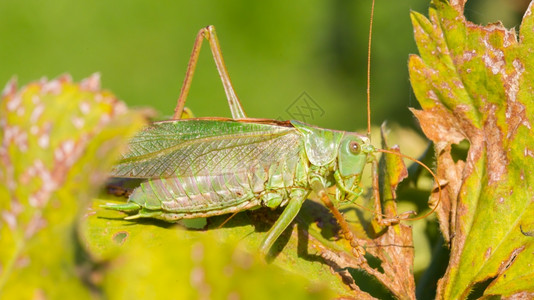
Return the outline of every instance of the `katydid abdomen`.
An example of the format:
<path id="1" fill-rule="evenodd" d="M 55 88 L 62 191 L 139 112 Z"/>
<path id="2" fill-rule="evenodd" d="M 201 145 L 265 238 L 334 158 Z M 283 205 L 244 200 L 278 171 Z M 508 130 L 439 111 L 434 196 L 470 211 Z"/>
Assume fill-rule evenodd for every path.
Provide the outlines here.
<path id="1" fill-rule="evenodd" d="M 129 217 L 134 218 L 150 217 L 170 221 L 211 216 L 237 212 L 262 206 L 276 207 L 285 205 L 292 191 L 296 189 L 309 190 L 306 178 L 296 178 L 298 170 L 306 171 L 308 167 L 307 161 L 290 159 L 279 161 L 273 164 L 260 164 L 231 173 L 222 171 L 207 175 L 180 176 L 156 179 L 149 179 L 141 184 L 139 188 L 135 189 L 129 200 L 133 204 L 138 204 L 140 209 L 136 215 Z M 307 172 L 300 172 L 301 176 Z"/>

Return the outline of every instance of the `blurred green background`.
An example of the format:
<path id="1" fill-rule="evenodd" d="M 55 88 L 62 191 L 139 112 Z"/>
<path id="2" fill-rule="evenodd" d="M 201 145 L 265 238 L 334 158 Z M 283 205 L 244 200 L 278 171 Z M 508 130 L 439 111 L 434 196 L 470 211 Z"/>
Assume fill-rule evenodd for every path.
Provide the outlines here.
<path id="1" fill-rule="evenodd" d="M 74 1 L 0 0 L 0 82 L 5 83 L 16 74 L 21 85 L 45 76 L 52 78 L 67 72 L 79 80 L 95 72 L 101 72 L 104 88 L 111 90 L 131 106 L 148 106 L 156 108 L 162 116 L 171 115 L 180 89 L 195 36 L 199 29 L 211 24 L 216 26 L 228 68 L 237 92 L 249 116 L 254 117 L 288 119 L 298 117 L 292 107 L 305 92 L 324 113 L 307 117 L 304 121 L 326 128 L 364 131 L 366 121 L 366 99 L 367 43 L 371 0 L 283 1 L 165 1 L 116 0 Z M 407 107 L 418 107 L 409 84 L 407 67 L 408 55 L 416 52 L 409 15 L 410 9 L 426 14 L 429 0 L 377 1 L 373 40 L 372 67 L 372 122 L 377 125 L 386 120 L 406 126 L 417 126 Z M 208 48 L 205 44 L 187 105 L 199 116 L 229 116 L 225 95 Z M 466 13 L 474 22 L 487 23 L 501 19 L 507 27 L 517 27 L 527 0 L 481 0 L 468 2 Z M 413 143 L 415 138 L 402 134 L 403 143 Z"/>
<path id="2" fill-rule="evenodd" d="M 171 115 L 180 89 L 195 36 L 200 28 L 212 24 L 216 26 L 227 65 L 235 87 L 248 115 L 252 117 L 287 119 L 295 118 L 327 128 L 364 131 L 366 120 L 366 63 L 370 0 L 302 1 L 239 1 L 142 1 L 138 0 L 94 1 L 73 1 L 1 0 L 0 5 L 0 82 L 6 82 L 15 74 L 21 85 L 44 76 L 52 78 L 66 72 L 71 73 L 76 81 L 95 72 L 101 72 L 104 88 L 111 90 L 132 106 L 150 106 L 156 108 L 162 116 Z M 407 126 L 417 126 L 408 108 L 418 106 L 409 86 L 407 67 L 408 53 L 416 53 L 409 16 L 410 9 L 426 13 L 429 0 L 384 1 L 378 0 L 376 6 L 372 61 L 372 123 L 379 124 L 385 120 Z M 198 116 L 229 116 L 225 96 L 209 51 L 205 44 L 187 105 Z M 518 13 L 509 9 L 510 1 L 472 1 L 468 9 L 476 17 L 509 20 L 507 26 L 516 26 Z M 291 106 L 304 91 L 324 113 L 301 118 Z M 497 3 L 496 16 L 489 15 L 485 6 L 477 3 Z"/>

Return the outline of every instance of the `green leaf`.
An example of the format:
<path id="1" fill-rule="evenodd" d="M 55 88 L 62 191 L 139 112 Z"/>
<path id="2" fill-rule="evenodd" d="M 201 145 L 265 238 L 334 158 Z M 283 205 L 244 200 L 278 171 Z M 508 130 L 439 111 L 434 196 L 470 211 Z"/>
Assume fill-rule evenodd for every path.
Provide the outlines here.
<path id="1" fill-rule="evenodd" d="M 357 210 L 352 206 L 345 209 L 347 219 L 352 221 L 354 231 L 362 236 L 357 240 L 369 251 L 365 258 L 376 263 L 371 267 L 366 261 L 362 264 L 352 255 L 349 243 L 336 235 L 339 229 L 327 208 L 314 201 L 305 201 L 296 221 L 275 244 L 272 256 L 267 258 L 268 265 L 254 263 L 254 270 L 247 279 L 253 287 L 256 294 L 274 295 L 273 291 L 287 291 L 287 286 L 275 278 L 293 278 L 292 291 L 299 298 L 307 298 L 317 293 L 333 295 L 340 297 L 355 296 L 364 300 L 377 295 L 378 280 L 387 291 L 383 296 L 414 297 L 413 260 L 413 251 L 410 227 L 404 225 L 382 228 L 369 239 L 360 223 L 353 223 L 358 217 L 352 214 Z M 100 200 L 95 200 L 81 224 L 81 236 L 87 251 L 97 262 L 109 262 L 118 269 L 110 272 L 124 278 L 119 283 L 107 278 L 103 287 L 107 296 L 120 295 L 136 290 L 141 294 L 146 293 L 143 289 L 158 291 L 158 297 L 172 297 L 174 290 L 160 290 L 158 286 L 176 284 L 176 274 L 187 274 L 185 281 L 193 271 L 190 261 L 194 246 L 199 243 L 208 251 L 219 251 L 219 247 L 230 253 L 244 251 L 256 260 L 263 260 L 259 255 L 260 242 L 280 213 L 266 208 L 242 212 L 231 218 L 224 226 L 220 227 L 230 216 L 226 215 L 208 218 L 208 226 L 202 229 L 186 230 L 182 226 L 154 220 L 123 220 L 126 214 L 100 207 L 106 204 L 117 204 L 118 199 L 107 196 Z M 227 289 L 223 282 L 239 280 L 226 276 L 224 270 L 214 267 L 211 271 L 221 282 L 209 282 L 215 294 L 226 297 Z M 152 272 L 141 278 L 137 276 L 140 261 L 153 265 Z M 232 256 L 225 252 L 213 257 L 212 265 L 229 264 L 227 256 Z M 362 269 L 372 281 L 368 281 L 356 274 L 357 282 L 350 275 L 357 269 Z M 185 284 L 181 293 L 197 295 L 195 289 Z M 239 295 L 253 295 L 246 285 L 239 290 Z"/>
<path id="2" fill-rule="evenodd" d="M 313 254 L 306 254 L 311 258 L 306 262 L 298 257 L 303 251 L 293 235 L 304 235 L 298 225 L 287 231 L 283 242 L 274 245 L 284 249 L 271 264 L 266 264 L 258 251 L 265 229 L 261 224 L 262 212 L 243 212 L 230 219 L 224 227 L 218 228 L 229 216 L 210 217 L 210 230 L 187 230 L 180 225 L 148 220 L 143 222 L 123 220 L 124 213 L 99 207 L 114 200 L 98 200 L 94 201 L 81 224 L 81 235 L 87 250 L 96 261 L 107 262 L 108 267 L 103 276 L 102 289 L 109 298 L 126 298 L 144 295 L 160 299 L 168 298 L 200 298 L 205 297 L 219 299 L 237 296 L 241 299 L 272 299 L 278 297 L 296 299 L 320 299 L 351 295 L 352 291 L 339 280 L 339 275 L 332 271 L 328 265 L 316 262 L 322 258 Z M 259 226 L 258 231 L 254 225 Z"/>
<path id="3" fill-rule="evenodd" d="M 81 207 L 95 194 L 112 164 L 127 141 L 144 123 L 140 114 L 127 111 L 125 105 L 108 92 L 100 90 L 99 75 L 94 75 L 78 83 L 72 83 L 70 77 L 66 75 L 51 81 L 43 80 L 29 84 L 17 91 L 15 81 L 9 82 L 4 90 L 0 104 L 0 223 L 0 292 L 6 299 L 23 298 L 90 298 L 90 292 L 81 280 L 76 257 L 78 247 L 74 226 Z"/>
<path id="4" fill-rule="evenodd" d="M 519 293 L 534 291 L 534 270 L 531 265 L 534 251 L 534 239 L 525 233 L 534 230 L 534 203 L 532 199 L 534 182 L 534 138 L 531 131 L 534 113 L 533 100 L 533 77 L 534 57 L 530 54 L 534 48 L 532 6 L 527 10 L 520 29 L 519 42 L 515 30 L 507 30 L 500 24 L 480 26 L 467 21 L 463 15 L 463 3 L 450 4 L 442 0 L 434 0 L 431 6 L 428 19 L 417 13 L 412 13 L 415 36 L 421 57 L 412 55 L 409 63 L 412 86 L 423 111 L 413 110 L 424 132 L 435 144 L 437 156 L 437 173 L 444 191 L 437 211 L 441 230 L 451 249 L 450 261 L 446 274 L 439 284 L 437 297 L 447 299 L 465 299 L 477 283 L 488 285 L 483 294 L 509 296 Z M 451 154 L 452 145 L 465 140 L 471 144 L 466 159 L 455 160 Z M 431 199 L 435 205 L 438 200 L 437 191 Z"/>
<path id="5" fill-rule="evenodd" d="M 383 155 L 380 160 L 380 170 L 381 171 L 380 177 L 383 181 L 381 185 L 381 197 L 384 207 L 384 214 L 391 216 L 396 216 L 398 215 L 396 204 L 394 200 L 397 198 L 396 189 L 401 182 L 408 177 L 408 172 L 404 163 L 401 157 L 397 155 L 390 155 Z M 399 147 L 396 145 L 392 147 L 388 146 L 386 130 L 387 131 L 385 122 L 381 127 L 382 148 L 395 152 L 400 153 Z"/>

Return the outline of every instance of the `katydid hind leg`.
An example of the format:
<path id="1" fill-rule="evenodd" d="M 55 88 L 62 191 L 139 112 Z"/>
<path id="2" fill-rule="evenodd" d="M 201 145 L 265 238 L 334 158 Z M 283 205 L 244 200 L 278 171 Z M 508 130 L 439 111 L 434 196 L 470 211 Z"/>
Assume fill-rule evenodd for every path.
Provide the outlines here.
<path id="1" fill-rule="evenodd" d="M 297 190 L 293 191 L 290 199 L 287 205 L 281 215 L 273 225 L 266 235 L 261 245 L 260 250 L 262 254 L 267 255 L 269 251 L 275 242 L 278 238 L 285 230 L 290 224 L 299 212 L 302 205 L 305 200 L 308 193 L 304 190 Z"/>
<path id="2" fill-rule="evenodd" d="M 209 27 L 202 28 L 197 35 L 190 58 L 187 69 L 185 78 L 182 86 L 173 117 L 173 119 L 180 119 L 182 115 L 185 106 L 185 102 L 191 86 L 192 81 L 198 60 L 202 44 L 204 39 L 208 40 L 213 57 L 227 97 L 232 116 L 235 119 L 242 119 L 247 117 L 236 94 L 230 79 L 222 54 L 214 26 L 207 26 Z"/>
<path id="3" fill-rule="evenodd" d="M 412 215 L 417 214 L 413 211 L 409 211 L 391 216 L 391 214 L 386 211 L 384 213 L 383 211 L 380 193 L 379 178 L 379 171 L 378 162 L 376 159 L 372 161 L 373 192 L 375 216 L 375 219 L 380 226 L 390 226 L 398 223 L 402 220 L 406 220 Z"/>

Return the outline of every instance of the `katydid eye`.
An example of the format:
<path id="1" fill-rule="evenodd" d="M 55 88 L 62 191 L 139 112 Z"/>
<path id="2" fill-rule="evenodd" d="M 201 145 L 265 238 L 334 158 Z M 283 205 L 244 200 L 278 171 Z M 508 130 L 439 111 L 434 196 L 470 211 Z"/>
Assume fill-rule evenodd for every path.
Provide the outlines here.
<path id="1" fill-rule="evenodd" d="M 360 151 L 360 147 L 359 143 L 358 143 L 355 141 L 351 141 L 349 144 L 349 151 L 354 154 L 358 154 Z"/>

